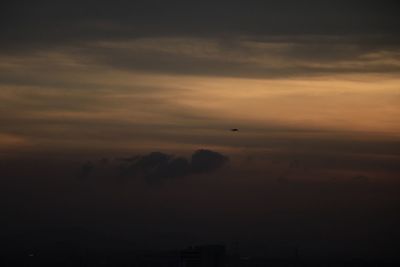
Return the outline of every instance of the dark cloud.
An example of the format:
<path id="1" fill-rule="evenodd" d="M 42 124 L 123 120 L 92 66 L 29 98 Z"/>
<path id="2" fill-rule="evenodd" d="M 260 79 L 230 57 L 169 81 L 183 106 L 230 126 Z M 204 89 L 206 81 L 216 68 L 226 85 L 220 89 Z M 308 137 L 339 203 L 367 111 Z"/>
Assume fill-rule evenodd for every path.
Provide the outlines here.
<path id="1" fill-rule="evenodd" d="M 400 26 L 400 21 L 397 17 L 398 2 L 394 1 L 311 1 L 301 2 L 285 0 L 287 1 L 217 1 L 186 2 L 182 1 L 116 1 L 111 4 L 107 1 L 56 1 L 10 1 L 2 6 L 0 45 L 0 54 L 9 55 L 13 53 L 27 55 L 40 51 L 57 51 L 65 54 L 72 53 L 84 63 L 110 66 L 116 68 L 159 73 L 245 77 L 280 77 L 334 73 L 399 73 L 398 55 L 400 40 L 397 31 Z M 145 39 L 172 39 L 186 38 L 195 40 L 197 47 L 180 40 L 182 45 L 176 45 L 177 51 L 154 50 L 150 47 L 143 49 L 138 47 L 128 50 L 118 47 L 99 47 L 99 42 L 113 43 L 138 41 Z M 14 73 L 6 73 L 2 71 L 1 80 L 8 82 L 24 83 L 28 79 L 30 83 L 46 83 L 50 86 L 60 81 L 39 81 L 35 77 L 24 79 Z M 215 45 L 214 56 L 209 54 L 201 43 L 207 41 Z M 372 61 L 369 55 L 389 52 L 380 62 Z M 282 62 L 288 63 L 282 66 L 268 56 L 274 55 Z M 281 44 L 279 49 L 268 49 L 264 45 Z M 262 59 L 266 56 L 264 64 L 247 59 L 255 58 Z M 187 48 L 195 53 L 182 53 L 182 46 Z M 160 42 L 159 48 L 166 45 Z M 67 86 L 69 82 L 65 82 L 63 86 Z"/>
<path id="2" fill-rule="evenodd" d="M 147 181 L 151 183 L 163 181 L 167 179 L 171 179 L 184 177 L 188 175 L 206 173 L 215 171 L 222 167 L 226 163 L 228 162 L 228 157 L 216 152 L 209 150 L 202 149 L 194 152 L 190 162 L 184 157 L 177 157 L 160 152 L 155 152 L 145 155 L 124 159 L 124 161 L 129 162 L 122 165 L 122 176 L 142 177 Z"/>
<path id="3" fill-rule="evenodd" d="M 93 162 L 89 161 L 85 162 L 78 173 L 78 178 L 83 179 L 88 178 L 93 172 L 95 168 L 95 164 Z"/>
<path id="4" fill-rule="evenodd" d="M 158 73 L 245 77 L 280 77 L 334 73 L 399 73 L 399 62 L 400 39 L 397 33 L 400 23 L 396 12 L 398 4 L 394 1 L 345 1 L 311 1 L 301 2 L 287 1 L 227 2 L 204 1 L 193 3 L 174 1 L 118 1 L 111 4 L 107 1 L 56 1 L 10 1 L 2 6 L 0 45 L 0 54 L 36 55 L 37 51 L 46 52 L 53 51 L 78 58 L 82 64 L 109 66 L 115 68 Z M 177 39 L 182 45 L 175 44 L 176 52 L 136 46 L 129 50 L 119 47 L 99 46 L 99 43 L 114 43 L 132 42 L 150 39 L 156 43 L 161 39 Z M 3 70 L 0 75 L 0 79 L 5 83 L 58 85 L 61 81 L 48 78 L 42 80 L 27 73 L 22 80 L 19 73 L 7 73 Z M 74 87 L 74 82 L 64 81 L 62 87 Z M 210 44 L 215 46 L 211 56 L 206 49 Z M 262 64 L 248 59 L 265 59 Z M 280 48 L 267 48 L 272 44 L 281 45 Z M 188 48 L 192 53 L 183 53 L 184 48 Z M 165 43 L 159 43 L 159 48 L 165 47 Z M 184 39 L 194 40 L 195 45 Z M 372 60 L 371 55 L 379 57 Z M 287 62 L 283 66 L 277 63 Z M 40 64 L 34 68 L 44 67 Z"/>
<path id="5" fill-rule="evenodd" d="M 397 1 L 320 1 L 312 0 L 303 2 L 284 0 L 286 1 L 204 1 L 198 2 L 176 1 L 114 1 L 111 5 L 110 1 L 8 1 L 2 7 L 2 43 L 17 43 L 22 44 L 27 41 L 31 43 L 47 43 L 117 38 L 127 38 L 145 36 L 210 35 L 227 35 L 316 34 L 324 35 L 329 34 L 396 34 L 399 24 L 396 11 Z"/>
<path id="6" fill-rule="evenodd" d="M 197 151 L 192 155 L 191 164 L 191 168 L 193 173 L 201 173 L 210 172 L 218 169 L 229 160 L 228 159 L 227 157 L 217 152 L 202 149 Z"/>
<path id="7" fill-rule="evenodd" d="M 123 170 L 122 175 L 125 176 L 141 176 L 150 181 L 157 180 L 165 178 L 175 178 L 173 170 L 170 169 L 170 162 L 173 161 L 172 156 L 165 154 L 161 152 L 154 152 L 143 156 L 139 156 L 131 160 L 127 166 L 122 166 Z"/>

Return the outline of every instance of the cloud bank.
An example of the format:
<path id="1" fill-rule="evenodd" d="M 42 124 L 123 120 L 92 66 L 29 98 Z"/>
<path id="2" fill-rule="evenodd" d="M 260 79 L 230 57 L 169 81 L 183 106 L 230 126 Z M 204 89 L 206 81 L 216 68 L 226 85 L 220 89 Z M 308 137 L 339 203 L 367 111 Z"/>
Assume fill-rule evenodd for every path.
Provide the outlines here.
<path id="1" fill-rule="evenodd" d="M 222 167 L 229 160 L 228 157 L 214 151 L 203 149 L 194 152 L 191 157 L 191 161 L 190 161 L 183 157 L 177 157 L 160 152 L 153 152 L 146 155 L 136 157 L 127 164 L 123 166 L 123 176 L 129 176 L 142 177 L 147 181 L 151 183 L 156 182 L 161 182 L 167 179 L 179 178 L 194 174 L 207 173 L 215 171 Z"/>

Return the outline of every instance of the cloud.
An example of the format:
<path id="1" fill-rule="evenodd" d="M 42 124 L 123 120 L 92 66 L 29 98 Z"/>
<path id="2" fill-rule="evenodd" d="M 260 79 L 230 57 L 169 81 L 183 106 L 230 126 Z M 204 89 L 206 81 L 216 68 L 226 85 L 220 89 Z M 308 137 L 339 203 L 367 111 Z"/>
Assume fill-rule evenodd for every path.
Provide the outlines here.
<path id="1" fill-rule="evenodd" d="M 78 173 L 78 178 L 81 179 L 85 179 L 87 178 L 94 172 L 95 168 L 95 164 L 91 161 L 86 161 L 88 162 L 84 163 Z"/>
<path id="2" fill-rule="evenodd" d="M 199 174 L 213 172 L 221 168 L 224 164 L 228 162 L 228 157 L 214 151 L 202 149 L 194 152 L 190 161 L 183 157 L 178 157 L 159 152 L 153 152 L 146 155 L 129 158 L 129 160 L 124 159 L 121 175 L 123 176 L 142 177 L 149 183 L 161 182 L 165 180 L 184 177 L 193 174 Z"/>
<path id="3" fill-rule="evenodd" d="M 105 1 L 91 2 L 59 1 L 55 5 L 52 1 L 29 2 L 24 0 L 22 4 L 17 2 L 4 5 L 0 41 L 0 55 L 11 56 L 20 55 L 25 66 L 28 56 L 38 57 L 43 52 L 54 51 L 73 61 L 77 59 L 80 66 L 93 65 L 125 70 L 156 73 L 211 76 L 266 78 L 333 74 L 342 73 L 396 73 L 400 71 L 398 54 L 400 41 L 396 30 L 400 27 L 397 17 L 395 0 L 382 3 L 365 3 L 361 6 L 352 2 L 340 3 L 322 3 L 318 0 L 300 4 L 292 1 L 268 1 L 253 3 L 244 2 L 240 4 L 209 1 L 188 4 L 182 1 L 155 2 L 149 5 L 146 1 L 119 1 L 111 5 Z M 20 78 L 21 69 L 12 74 L 1 70 L 1 80 L 10 83 L 41 83 L 52 87 L 60 83 L 60 79 L 48 78 L 42 80 L 24 70 L 24 77 Z M 81 79 L 68 79 L 61 85 L 73 87 Z M 49 62 L 61 62 L 60 58 L 50 58 Z M 33 69 L 45 64 L 39 62 Z"/>
<path id="4" fill-rule="evenodd" d="M 133 157 L 127 162 L 129 162 L 128 166 L 125 166 L 122 174 L 125 176 L 142 176 L 147 179 L 151 179 L 160 177 L 164 175 L 170 176 L 168 174 L 163 172 L 167 171 L 169 163 L 172 158 L 172 156 L 165 154 L 161 152 L 153 152 L 149 154 L 142 156 Z"/>
<path id="5" fill-rule="evenodd" d="M 2 7 L 2 33 L 0 41 L 3 47 L 11 47 L 15 44 L 25 46 L 36 46 L 97 40 L 137 38 L 145 36 L 188 36 L 251 35 L 262 36 L 287 34 L 302 35 L 330 35 L 334 34 L 353 35 L 382 33 L 396 36 L 399 23 L 396 12 L 398 4 L 394 1 L 375 1 L 363 2 L 361 6 L 358 1 L 346 1 L 323 2 L 314 0 L 303 3 L 288 0 L 282 1 L 233 2 L 229 1 L 204 1 L 193 3 L 182 1 L 118 1 L 111 4 L 107 1 L 57 1 L 56 5 L 53 1 L 10 1 Z"/>
<path id="6" fill-rule="evenodd" d="M 228 160 L 228 158 L 220 153 L 208 150 L 200 149 L 202 150 L 197 150 L 192 156 L 191 165 L 191 169 L 193 173 L 203 173 L 215 171 L 225 164 Z"/>
<path id="7" fill-rule="evenodd" d="M 150 73 L 183 75 L 265 78 L 300 77 L 304 76 L 351 73 L 392 73 L 400 71 L 400 49 L 398 45 L 376 44 L 378 37 L 370 36 L 360 38 L 337 36 L 316 36 L 299 38 L 295 36 L 288 36 L 284 38 L 259 38 L 238 36 L 227 41 L 220 37 L 168 37 L 138 38 L 121 41 L 115 40 L 108 40 L 101 42 L 89 42 L 84 45 L 76 45 L 71 48 L 63 47 L 61 52 L 65 57 L 83 64 L 102 66 L 123 71 L 137 71 Z M 6 81 L 12 82 L 17 79 L 10 74 L 3 74 L 2 78 Z"/>
<path id="8" fill-rule="evenodd" d="M 272 78 L 318 76 L 331 74 L 366 73 L 391 74 L 400 72 L 400 46 L 379 43 L 380 37 L 374 36 L 354 37 L 332 36 L 328 37 L 322 36 L 301 37 L 289 36 L 278 38 L 248 37 L 238 36 L 231 38 L 227 41 L 222 37 L 161 37 L 136 38 L 121 40 L 86 41 L 88 42 L 42 49 L 21 55 L 2 54 L 0 48 L 0 58 L 4 65 L 0 67 L 0 78 L 3 84 L 39 86 L 49 88 L 60 87 L 68 89 L 79 88 L 92 89 L 108 89 L 100 80 L 104 80 L 104 75 L 97 81 L 90 81 L 82 74 L 90 70 L 95 71 L 94 66 L 121 71 L 126 71 L 153 74 L 187 75 L 221 77 Z M 67 75 L 77 75 L 83 77 L 79 79 L 72 79 Z M 23 68 L 24 72 L 23 80 L 20 73 Z M 43 73 L 52 73 L 43 77 Z M 81 99 L 87 102 L 92 99 Z M 125 85 L 125 90 L 130 85 Z"/>

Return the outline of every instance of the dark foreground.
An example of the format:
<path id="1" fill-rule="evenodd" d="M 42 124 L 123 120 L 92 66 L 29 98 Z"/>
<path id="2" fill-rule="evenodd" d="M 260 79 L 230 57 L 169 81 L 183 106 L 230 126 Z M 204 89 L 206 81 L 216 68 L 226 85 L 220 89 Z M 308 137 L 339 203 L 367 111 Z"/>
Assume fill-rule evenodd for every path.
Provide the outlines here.
<path id="1" fill-rule="evenodd" d="M 160 251 L 116 250 L 99 250 L 79 249 L 58 244 L 51 248 L 36 250 L 14 251 L 3 248 L 1 255 L 0 265 L 5 266 L 113 266 L 152 267 L 213 267 L 276 266 L 310 266 L 314 267 L 321 266 L 327 267 L 344 266 L 400 266 L 400 262 L 379 260 L 372 260 L 368 261 L 359 259 L 335 260 L 318 260 L 302 259 L 297 255 L 287 258 L 274 259 L 269 257 L 249 257 L 241 256 L 237 253 L 227 253 L 225 246 L 221 245 L 209 245 L 189 247 L 181 250 Z"/>

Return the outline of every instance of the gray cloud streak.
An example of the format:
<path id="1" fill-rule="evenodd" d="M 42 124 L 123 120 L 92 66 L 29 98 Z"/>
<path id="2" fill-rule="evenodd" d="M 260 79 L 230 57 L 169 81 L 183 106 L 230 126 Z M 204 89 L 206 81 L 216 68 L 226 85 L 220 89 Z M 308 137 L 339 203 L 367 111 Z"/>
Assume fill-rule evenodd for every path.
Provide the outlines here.
<path id="1" fill-rule="evenodd" d="M 303 2 L 287 1 L 260 1 L 256 2 L 240 1 L 205 1 L 189 3 L 185 1 L 116 1 L 111 5 L 106 1 L 54 1 L 9 1 L 3 5 L 2 24 L 2 41 L 3 47 L 8 45 L 29 43 L 33 45 L 85 41 L 92 40 L 154 36 L 201 35 L 205 36 L 232 35 L 270 35 L 293 34 L 299 35 L 308 34 L 369 34 L 380 33 L 396 35 L 399 24 L 396 11 L 398 6 L 397 1 L 320 1 L 313 0 Z"/>

